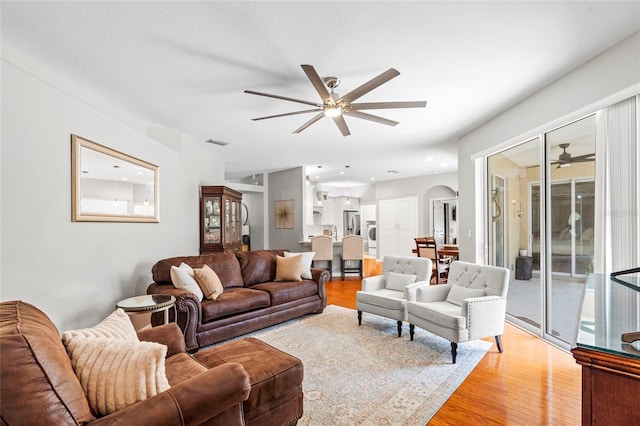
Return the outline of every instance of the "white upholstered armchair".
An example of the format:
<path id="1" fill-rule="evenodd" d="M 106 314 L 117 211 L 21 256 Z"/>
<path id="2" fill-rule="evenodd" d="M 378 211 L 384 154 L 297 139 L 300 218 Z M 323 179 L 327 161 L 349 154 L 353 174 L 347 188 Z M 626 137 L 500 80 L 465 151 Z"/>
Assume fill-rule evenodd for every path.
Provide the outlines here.
<path id="1" fill-rule="evenodd" d="M 450 341 L 453 364 L 456 362 L 457 348 L 458 343 L 494 336 L 499 351 L 502 352 L 501 334 L 503 334 L 506 311 L 506 301 L 509 279 L 509 269 L 500 267 L 481 265 L 460 261 L 453 261 L 450 266 L 448 284 L 419 288 L 416 293 L 416 298 L 407 304 L 408 319 L 410 323 L 410 336 L 413 341 L 415 325 Z"/>
<path id="2" fill-rule="evenodd" d="M 402 329 L 402 322 L 407 319 L 407 302 L 415 299 L 417 289 L 422 286 L 428 286 L 431 275 L 431 260 L 426 258 L 391 256 L 386 256 L 383 260 L 383 275 L 369 277 L 362 280 L 361 291 L 356 292 L 356 305 L 358 312 L 358 324 L 362 324 L 362 313 L 366 312 L 397 320 L 398 337 L 401 337 Z"/>

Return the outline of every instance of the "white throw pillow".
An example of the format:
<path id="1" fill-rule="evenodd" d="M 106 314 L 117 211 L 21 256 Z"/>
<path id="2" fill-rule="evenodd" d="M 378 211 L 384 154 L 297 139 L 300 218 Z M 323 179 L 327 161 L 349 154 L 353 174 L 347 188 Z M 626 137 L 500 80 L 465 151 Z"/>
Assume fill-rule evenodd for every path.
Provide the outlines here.
<path id="1" fill-rule="evenodd" d="M 452 285 L 447 297 L 446 301 L 453 304 L 460 306 L 462 305 L 462 301 L 465 299 L 477 297 L 481 297 L 486 295 L 486 291 L 484 289 L 470 288 L 465 287 L 457 285 Z"/>
<path id="2" fill-rule="evenodd" d="M 302 252 L 298 253 L 284 252 L 284 257 L 291 257 L 299 255 L 302 255 L 302 259 L 300 271 L 300 275 L 302 279 L 312 279 L 311 271 L 310 270 L 312 261 L 314 256 L 315 256 L 315 252 Z"/>
<path id="3" fill-rule="evenodd" d="M 404 291 L 404 287 L 409 284 L 415 283 L 417 276 L 415 275 L 406 274 L 402 274 L 391 272 L 390 271 L 387 279 L 386 288 L 389 289 L 399 291 Z"/>
<path id="4" fill-rule="evenodd" d="M 78 336 L 68 341 L 67 350 L 75 373 L 93 410 L 102 417 L 155 395 L 170 388 L 165 369 L 166 346 L 158 343 L 150 342 L 129 341 L 116 338 Z"/>
<path id="5" fill-rule="evenodd" d="M 183 262 L 179 267 L 171 266 L 170 274 L 173 285 L 177 288 L 182 288 L 196 295 L 201 300 L 205 297 L 200 287 L 194 277 L 193 269 L 188 265 Z"/>
<path id="6" fill-rule="evenodd" d="M 122 309 L 119 308 L 98 324 L 93 327 L 79 330 L 70 330 L 62 333 L 62 340 L 65 345 L 72 339 L 76 337 L 101 337 L 118 339 L 122 340 L 138 342 L 139 340 L 130 318 Z"/>

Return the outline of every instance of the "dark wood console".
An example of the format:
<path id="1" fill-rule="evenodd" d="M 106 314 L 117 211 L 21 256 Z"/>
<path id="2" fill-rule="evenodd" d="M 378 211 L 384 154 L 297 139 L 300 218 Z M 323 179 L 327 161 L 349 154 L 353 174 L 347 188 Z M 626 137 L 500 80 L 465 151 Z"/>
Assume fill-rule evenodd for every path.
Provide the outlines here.
<path id="1" fill-rule="evenodd" d="M 582 425 L 640 425 L 640 342 L 627 343 L 622 341 L 621 334 L 636 331 L 640 324 L 640 283 L 636 276 L 629 281 L 632 285 L 623 285 L 607 276 L 595 274 L 589 277 L 585 288 L 576 338 L 572 352 L 576 362 L 582 366 Z"/>

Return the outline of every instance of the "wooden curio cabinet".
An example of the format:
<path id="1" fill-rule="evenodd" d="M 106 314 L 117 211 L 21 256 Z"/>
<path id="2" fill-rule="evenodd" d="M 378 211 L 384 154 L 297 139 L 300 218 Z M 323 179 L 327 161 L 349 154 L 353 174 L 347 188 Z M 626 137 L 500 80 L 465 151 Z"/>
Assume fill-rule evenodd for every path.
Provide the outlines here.
<path id="1" fill-rule="evenodd" d="M 232 251 L 239 251 L 242 247 L 241 222 L 241 213 L 242 193 L 223 186 L 202 186 L 200 192 L 200 254 L 215 252 Z"/>

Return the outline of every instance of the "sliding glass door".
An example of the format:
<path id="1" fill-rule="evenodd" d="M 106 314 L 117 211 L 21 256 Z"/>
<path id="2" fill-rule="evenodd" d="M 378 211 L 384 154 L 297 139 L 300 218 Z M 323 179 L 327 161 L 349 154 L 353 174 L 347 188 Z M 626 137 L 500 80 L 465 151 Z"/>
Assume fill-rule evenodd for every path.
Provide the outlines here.
<path id="1" fill-rule="evenodd" d="M 488 209 L 487 239 L 489 264 L 506 267 L 511 270 L 511 280 L 507 303 L 507 312 L 511 320 L 524 327 L 541 332 L 542 323 L 541 304 L 541 282 L 539 273 L 533 273 L 533 265 L 541 232 L 539 219 L 540 215 L 539 191 L 532 193 L 532 183 L 540 184 L 541 141 L 539 137 L 488 157 L 487 203 Z"/>
<path id="2" fill-rule="evenodd" d="M 583 292 L 587 275 L 593 271 L 595 192 L 595 153 L 596 119 L 594 114 L 545 134 L 546 156 L 546 183 L 547 193 L 545 209 L 547 248 L 544 253 L 548 267 L 545 272 L 546 290 L 546 309 L 545 334 L 554 337 L 567 344 L 571 343 L 574 335 L 579 303 Z"/>
<path id="3" fill-rule="evenodd" d="M 487 257 L 489 264 L 507 267 L 512 271 L 507 303 L 507 313 L 510 320 L 563 346 L 568 346 L 573 338 L 578 308 L 586 276 L 593 271 L 595 191 L 594 173 L 595 155 L 595 117 L 593 115 L 549 132 L 542 136 L 487 157 Z"/>

